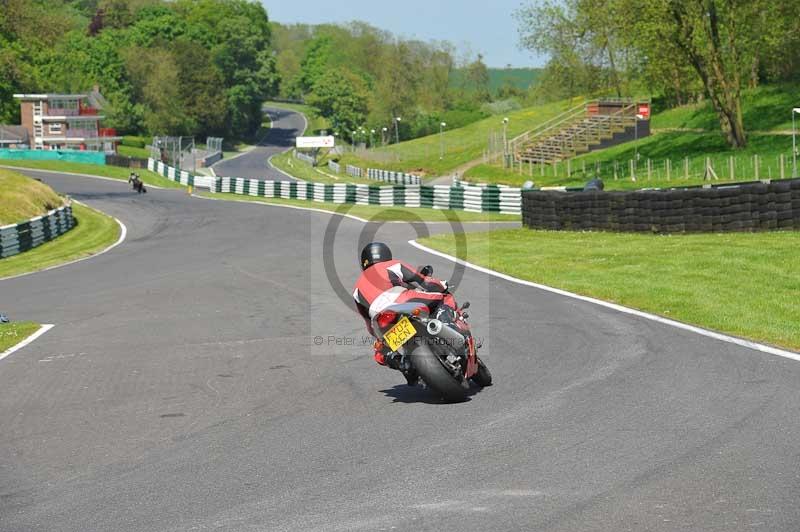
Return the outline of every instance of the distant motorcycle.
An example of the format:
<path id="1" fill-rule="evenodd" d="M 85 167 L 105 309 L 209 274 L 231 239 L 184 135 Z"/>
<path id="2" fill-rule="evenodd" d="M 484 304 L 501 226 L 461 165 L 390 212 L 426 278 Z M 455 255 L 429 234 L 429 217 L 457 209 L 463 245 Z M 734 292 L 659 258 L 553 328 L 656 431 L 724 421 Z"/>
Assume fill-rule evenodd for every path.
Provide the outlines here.
<path id="1" fill-rule="evenodd" d="M 128 181 L 132 186 L 133 190 L 140 194 L 148 192 L 145 187 L 138 174 L 132 173 L 129 177 Z"/>
<path id="2" fill-rule="evenodd" d="M 407 374 L 417 374 L 427 386 L 452 403 L 465 400 L 468 394 L 470 380 L 480 387 L 491 386 L 492 376 L 488 368 L 477 355 L 477 345 L 467 321 L 468 315 L 465 311 L 469 306 L 468 302 L 455 312 L 455 318 L 449 323 L 430 317 L 427 305 L 413 302 L 389 306 L 372 318 L 373 329 L 383 343 L 400 356 L 399 369 Z M 428 266 L 423 270 L 425 275 L 432 275 L 432 268 Z"/>

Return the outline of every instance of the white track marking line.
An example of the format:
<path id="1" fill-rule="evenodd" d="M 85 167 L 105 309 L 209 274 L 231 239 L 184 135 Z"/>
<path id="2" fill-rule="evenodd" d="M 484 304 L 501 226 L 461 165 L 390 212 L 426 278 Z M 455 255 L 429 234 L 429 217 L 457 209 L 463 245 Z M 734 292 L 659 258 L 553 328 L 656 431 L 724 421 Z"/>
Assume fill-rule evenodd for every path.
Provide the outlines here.
<path id="1" fill-rule="evenodd" d="M 4 352 L 0 354 L 0 360 L 4 359 L 10 355 L 28 345 L 47 332 L 55 326 L 52 324 L 42 324 L 38 330 L 34 333 L 24 340 L 13 346 Z"/>
<path id="2" fill-rule="evenodd" d="M 108 252 L 120 245 L 125 241 L 127 234 L 127 228 L 124 223 L 115 217 L 112 217 L 120 227 L 121 231 L 118 240 L 113 244 L 101 251 L 92 255 L 64 263 L 48 267 L 43 269 L 16 275 L 8 277 L 0 278 L 0 282 L 27 276 L 60 268 L 64 267 L 95 258 Z M 72 201 L 85 206 L 85 204 L 73 199 Z"/>
<path id="3" fill-rule="evenodd" d="M 463 260 L 427 247 L 411 239 L 408 243 L 414 247 L 423 251 L 465 266 L 480 272 L 514 283 L 531 287 L 570 298 L 587 302 L 617 311 L 691 332 L 727 343 L 733 344 L 769 354 L 800 362 L 800 354 L 759 343 L 731 336 L 631 308 L 601 300 L 521 279 L 470 263 Z"/>
<path id="4" fill-rule="evenodd" d="M 77 173 L 61 171 L 47 170 L 34 168 L 0 165 L 0 168 L 4 168 L 14 170 L 22 170 L 36 172 L 47 173 L 59 175 L 64 175 L 84 177 L 102 180 L 119 183 L 126 184 L 123 179 L 119 179 L 95 175 L 89 174 Z M 155 185 L 150 184 L 146 184 L 148 188 L 163 190 L 179 190 L 177 189 L 169 189 Z"/>

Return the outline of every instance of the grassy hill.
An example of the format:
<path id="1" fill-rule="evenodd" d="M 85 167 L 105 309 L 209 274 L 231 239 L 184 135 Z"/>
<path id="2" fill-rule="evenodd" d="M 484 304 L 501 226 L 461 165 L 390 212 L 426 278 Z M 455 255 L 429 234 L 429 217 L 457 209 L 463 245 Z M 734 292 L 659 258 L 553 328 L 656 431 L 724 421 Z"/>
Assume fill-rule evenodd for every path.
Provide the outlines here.
<path id="1" fill-rule="evenodd" d="M 580 186 L 593 177 L 600 176 L 611 189 L 695 185 L 705 183 L 706 160 L 710 163 L 720 182 L 783 177 L 791 176 L 791 158 L 792 136 L 786 133 L 791 131 L 791 108 L 800 105 L 797 86 L 775 85 L 748 91 L 743 95 L 744 120 L 748 132 L 748 146 L 743 150 L 731 150 L 721 135 L 716 114 L 707 102 L 677 108 L 654 114 L 651 124 L 655 134 L 647 138 L 581 156 L 554 166 L 539 167 L 516 169 L 512 172 L 497 165 L 482 165 L 468 170 L 466 178 L 474 181 L 518 185 L 532 179 L 537 186 Z M 630 166 L 638 151 L 639 160 L 634 167 L 635 182 L 631 177 Z M 783 156 L 783 174 L 781 170 L 781 156 Z M 672 168 L 667 176 L 668 164 Z"/>
<path id="2" fill-rule="evenodd" d="M 364 167 L 370 167 L 401 171 L 412 171 L 434 176 L 447 175 L 459 167 L 481 157 L 487 148 L 491 134 L 497 135 L 498 139 L 502 139 L 503 129 L 502 116 L 493 116 L 458 129 L 447 131 L 441 136 L 436 134 L 372 150 L 362 151 L 357 154 L 348 154 L 343 157 L 343 162 Z M 531 129 L 582 101 L 582 99 L 575 99 L 521 109 L 507 114 L 509 121 L 507 134 L 509 139 Z M 440 159 L 441 141 L 444 141 L 444 157 Z"/>
<path id="3" fill-rule="evenodd" d="M 48 186 L 35 180 L 12 171 L 0 169 L 0 226 L 20 222 L 44 214 L 48 211 L 60 207 L 64 201 Z"/>

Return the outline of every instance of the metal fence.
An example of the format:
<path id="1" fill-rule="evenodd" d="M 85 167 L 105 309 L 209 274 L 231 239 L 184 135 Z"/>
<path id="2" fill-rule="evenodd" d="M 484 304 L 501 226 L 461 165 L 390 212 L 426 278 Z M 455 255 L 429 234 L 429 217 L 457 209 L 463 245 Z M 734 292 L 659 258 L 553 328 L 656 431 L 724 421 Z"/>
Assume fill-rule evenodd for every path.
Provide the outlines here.
<path id="1" fill-rule="evenodd" d="M 720 180 L 731 181 L 770 179 L 785 179 L 794 176 L 792 157 L 790 152 L 763 156 L 758 154 L 736 155 L 717 155 L 693 157 L 654 159 L 647 158 L 615 160 L 609 161 L 573 160 L 569 159 L 551 164 L 512 163 L 512 171 L 520 175 L 528 175 L 535 180 L 536 176 L 552 178 L 579 179 L 601 178 L 605 180 L 626 180 L 645 183 L 649 181 L 673 182 L 705 180 L 712 181 Z"/>
<path id="2" fill-rule="evenodd" d="M 150 157 L 170 166 L 185 169 L 194 172 L 197 167 L 197 155 L 194 137 L 184 137 L 160 136 L 153 138 L 153 142 L 150 148 Z"/>
<path id="3" fill-rule="evenodd" d="M 336 173 L 340 173 L 341 171 L 341 165 L 338 163 L 334 161 L 330 160 L 329 162 L 328 160 L 328 168 L 334 172 Z"/>

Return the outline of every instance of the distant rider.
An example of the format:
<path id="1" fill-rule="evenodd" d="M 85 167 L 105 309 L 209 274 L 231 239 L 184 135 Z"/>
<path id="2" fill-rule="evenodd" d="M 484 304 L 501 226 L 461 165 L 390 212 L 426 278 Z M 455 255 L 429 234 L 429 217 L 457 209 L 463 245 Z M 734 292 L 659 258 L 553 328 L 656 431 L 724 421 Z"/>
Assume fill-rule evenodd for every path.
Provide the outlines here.
<path id="1" fill-rule="evenodd" d="M 385 243 L 373 242 L 364 247 L 361 253 L 361 267 L 363 272 L 357 282 L 353 294 L 357 309 L 365 321 L 368 331 L 373 337 L 377 337 L 370 320 L 390 305 L 413 302 L 425 303 L 429 308 L 432 315 L 445 322 L 451 322 L 455 316 L 456 302 L 452 294 L 448 293 L 447 282 L 423 275 L 410 265 L 392 258 L 392 252 Z M 390 367 L 394 366 L 389 350 L 381 344 L 376 343 L 374 358 L 378 364 Z M 422 290 L 416 289 L 412 284 L 418 285 Z"/>

